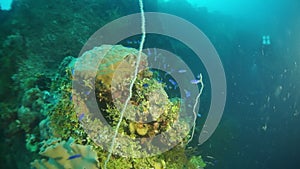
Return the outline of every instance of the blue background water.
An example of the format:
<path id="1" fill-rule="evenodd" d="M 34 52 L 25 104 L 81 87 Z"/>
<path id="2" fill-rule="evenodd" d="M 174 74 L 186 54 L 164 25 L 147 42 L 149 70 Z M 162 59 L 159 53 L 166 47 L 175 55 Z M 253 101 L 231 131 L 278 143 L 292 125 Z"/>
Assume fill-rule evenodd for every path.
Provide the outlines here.
<path id="1" fill-rule="evenodd" d="M 1 0 L 0 2 L 0 6 L 2 10 L 10 10 L 11 8 L 12 0 Z"/>
<path id="2" fill-rule="evenodd" d="M 178 6 L 179 0 L 176 4 L 165 6 L 162 2 L 161 10 L 186 18 L 199 27 L 210 39 L 216 48 L 222 60 L 226 75 L 228 88 L 227 101 L 222 121 L 217 130 L 208 142 L 199 146 L 199 150 L 207 161 L 213 162 L 207 168 L 226 169 L 241 168 L 245 169 L 256 168 L 263 169 L 296 168 L 300 166 L 299 158 L 300 152 L 300 118 L 299 114 L 300 80 L 300 71 L 299 67 L 300 55 L 300 1 L 261 1 L 257 0 L 244 2 L 236 0 L 228 1 L 215 0 L 211 1 L 196 1 L 190 2 L 200 10 L 209 11 L 211 18 L 205 18 L 199 13 L 191 13 L 184 4 Z M 270 35 L 271 45 L 262 44 L 263 35 Z M 216 159 L 205 158 L 205 155 L 212 156 Z"/>

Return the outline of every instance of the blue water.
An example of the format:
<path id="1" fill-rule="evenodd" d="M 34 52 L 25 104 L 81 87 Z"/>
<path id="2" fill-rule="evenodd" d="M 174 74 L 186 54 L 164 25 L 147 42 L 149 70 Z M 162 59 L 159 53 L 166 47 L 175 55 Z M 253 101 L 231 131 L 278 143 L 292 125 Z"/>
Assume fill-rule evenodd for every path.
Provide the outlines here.
<path id="1" fill-rule="evenodd" d="M 206 144 L 199 146 L 199 151 L 216 158 L 207 160 L 213 162 L 208 168 L 226 169 L 241 168 L 246 169 L 251 168 L 266 169 L 289 168 L 294 169 L 299 168 L 300 138 L 299 118 L 300 76 L 299 64 L 300 58 L 300 36 L 299 32 L 300 24 L 300 1 L 237 1 L 194 1 L 194 6 L 202 7 L 211 14 L 212 18 L 203 18 L 194 14 L 186 14 L 183 9 L 170 10 L 166 6 L 162 9 L 176 13 L 190 20 L 201 28 L 211 40 L 217 49 L 222 60 L 226 75 L 228 88 L 227 102 L 222 121 L 212 138 Z M 265 46 L 262 37 L 266 35 L 270 35 L 270 44 Z"/>
<path id="2" fill-rule="evenodd" d="M 10 10 L 11 8 L 12 0 L 1 0 L 0 2 L 0 6 L 2 10 Z"/>

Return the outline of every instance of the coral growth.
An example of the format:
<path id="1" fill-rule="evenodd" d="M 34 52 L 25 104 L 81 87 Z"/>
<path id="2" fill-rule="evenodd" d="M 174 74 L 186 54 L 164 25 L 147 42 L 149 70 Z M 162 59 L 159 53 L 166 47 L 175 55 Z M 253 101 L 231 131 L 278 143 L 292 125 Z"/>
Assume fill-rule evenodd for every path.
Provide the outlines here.
<path id="1" fill-rule="evenodd" d="M 84 168 L 89 169 L 97 169 L 98 160 L 97 159 L 97 153 L 93 150 L 91 146 L 86 146 L 74 143 L 74 139 L 71 138 L 67 141 L 61 141 L 57 139 L 54 139 L 47 142 L 45 142 L 46 146 L 45 149 L 41 150 L 39 154 L 50 159 L 46 160 L 45 159 L 39 160 L 35 160 L 35 161 L 30 164 L 37 169 L 58 169 L 62 168 L 69 169 L 80 169 Z"/>
<path id="2" fill-rule="evenodd" d="M 41 148 L 40 155 L 47 157 L 49 160 L 36 160 L 31 164 L 37 168 L 49 166 L 53 169 L 59 165 L 67 167 L 72 167 L 79 161 L 90 168 L 103 165 L 107 157 L 109 146 L 111 142 L 113 128 L 115 127 L 120 117 L 120 108 L 124 101 L 122 96 L 126 96 L 129 79 L 132 75 L 132 65 L 137 53 L 135 49 L 126 48 L 122 46 L 106 46 L 97 47 L 85 53 L 85 57 L 94 60 L 96 55 L 102 56 L 102 61 L 96 70 L 91 65 L 83 64 L 76 66 L 76 61 L 81 60 L 70 57 L 65 58 L 60 67 L 52 86 L 57 91 L 51 91 L 57 94 L 57 101 L 53 108 L 49 111 L 47 118 L 40 122 L 39 128 L 41 138 L 48 139 Z M 188 136 L 189 130 L 187 122 L 178 120 L 180 110 L 181 102 L 179 98 L 175 98 L 169 99 L 163 84 L 156 81 L 150 70 L 146 68 L 147 62 L 143 56 L 139 73 L 133 87 L 133 96 L 126 110 L 124 118 L 121 123 L 116 140 L 117 145 L 114 150 L 112 158 L 107 165 L 107 168 L 132 168 L 136 169 L 149 168 L 159 169 L 168 168 L 182 168 L 189 163 L 185 154 L 185 147 Z M 97 118 L 100 116 L 91 110 L 88 96 L 94 94 L 96 101 L 96 107 L 101 110 L 103 118 Z M 72 82 L 81 86 L 78 90 L 72 90 Z M 139 158 L 125 157 L 129 154 Z M 74 146 L 84 150 L 75 150 Z M 169 150 L 165 147 L 175 147 Z M 96 77 L 94 82 L 91 77 Z M 69 141 L 60 141 L 60 139 Z"/>
<path id="3" fill-rule="evenodd" d="M 202 169 L 206 167 L 206 163 L 204 161 L 201 156 L 192 156 L 188 163 L 188 168 L 193 168 Z"/>

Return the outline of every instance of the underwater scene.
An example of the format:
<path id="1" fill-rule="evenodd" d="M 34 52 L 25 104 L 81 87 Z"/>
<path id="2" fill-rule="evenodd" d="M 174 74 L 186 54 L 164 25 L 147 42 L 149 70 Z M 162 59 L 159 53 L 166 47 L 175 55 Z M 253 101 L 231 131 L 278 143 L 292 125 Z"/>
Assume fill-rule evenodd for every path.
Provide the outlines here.
<path id="1" fill-rule="evenodd" d="M 249 1 L 235 0 L 0 0 L 0 142 L 0 168 L 7 169 L 300 169 L 300 0 L 253 0 Z"/>

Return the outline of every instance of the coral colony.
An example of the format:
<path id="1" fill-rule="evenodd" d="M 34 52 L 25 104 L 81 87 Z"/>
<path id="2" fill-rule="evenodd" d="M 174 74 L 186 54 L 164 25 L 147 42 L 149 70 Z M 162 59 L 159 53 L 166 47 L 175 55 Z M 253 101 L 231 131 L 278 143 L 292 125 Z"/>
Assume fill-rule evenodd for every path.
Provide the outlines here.
<path id="1" fill-rule="evenodd" d="M 178 97 L 170 97 L 167 92 L 166 84 L 170 85 L 172 89 L 179 89 L 179 85 L 175 79 L 168 79 L 170 73 L 176 72 L 183 75 L 188 71 L 184 69 L 171 70 L 168 75 L 159 77 L 157 72 L 150 70 L 146 53 L 158 60 L 160 56 L 156 49 L 142 51 L 146 37 L 145 20 L 142 0 L 139 0 L 141 15 L 141 24 L 142 36 L 141 40 L 126 42 L 139 45 L 139 49 L 125 47 L 121 45 L 102 45 L 86 51 L 78 58 L 70 56 L 64 57 L 56 73 L 50 78 L 43 74 L 33 75 L 20 82 L 23 86 L 24 93 L 21 98 L 21 106 L 13 110 L 6 108 L 0 118 L 14 119 L 9 126 L 10 133 L 16 133 L 22 130 L 26 135 L 26 148 L 30 153 L 34 154 L 33 159 L 29 159 L 31 167 L 37 169 L 56 169 L 65 168 L 80 169 L 84 168 L 89 169 L 103 168 L 108 169 L 118 168 L 131 169 L 142 169 L 149 168 L 154 169 L 179 168 L 200 169 L 206 166 L 200 155 L 195 156 L 193 150 L 187 148 L 188 143 L 192 140 L 198 115 L 196 108 L 204 86 L 201 75 L 196 79 L 187 83 L 195 85 L 202 85 L 194 103 L 193 93 L 187 88 L 182 90 L 185 97 L 191 100 L 190 107 L 194 104 L 191 120 L 178 120 L 184 107 L 183 99 Z M 94 75 L 90 68 L 93 62 L 77 66 L 78 62 L 82 62 L 87 59 L 92 61 L 102 59 Z M 97 109 L 101 111 L 102 119 L 89 106 L 91 96 L 95 101 Z M 14 79 L 20 79 L 32 72 L 26 70 L 14 76 Z M 23 38 L 19 35 L 9 36 L 11 41 L 21 42 Z M 172 69 L 170 65 L 162 63 L 165 67 Z M 74 89 L 74 84 L 78 85 L 78 88 Z"/>

